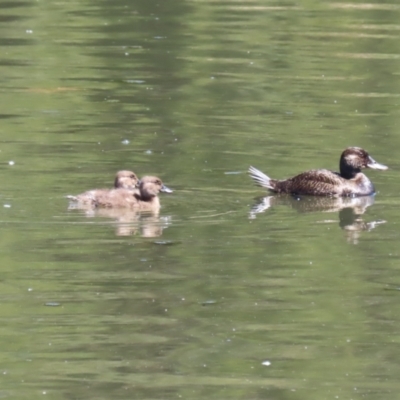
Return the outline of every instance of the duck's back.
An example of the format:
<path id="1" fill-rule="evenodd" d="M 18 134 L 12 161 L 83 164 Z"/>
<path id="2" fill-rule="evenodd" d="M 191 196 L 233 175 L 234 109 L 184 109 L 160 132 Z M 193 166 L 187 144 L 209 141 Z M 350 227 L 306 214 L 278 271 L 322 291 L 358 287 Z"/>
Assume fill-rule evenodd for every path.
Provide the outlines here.
<path id="1" fill-rule="evenodd" d="M 96 207 L 105 208 L 126 208 L 133 207 L 137 204 L 137 200 L 135 197 L 135 191 L 122 188 L 118 188 L 110 190 L 98 191 L 97 190 L 94 204 Z"/>
<path id="2" fill-rule="evenodd" d="M 292 178 L 285 180 L 271 180 L 271 185 L 275 186 L 273 190 L 279 193 L 287 193 L 301 195 L 328 196 L 360 196 L 374 194 L 374 187 L 368 178 L 364 174 L 359 173 L 352 179 L 346 179 L 340 176 L 340 174 L 326 169 L 319 169 L 317 170 L 311 170 L 300 174 Z"/>
<path id="3" fill-rule="evenodd" d="M 96 198 L 94 203 L 95 207 L 102 208 L 127 208 L 138 211 L 158 211 L 160 207 L 159 199 L 157 196 L 151 198 L 147 200 L 143 200 L 138 192 L 121 188 L 105 191 L 97 194 Z"/>

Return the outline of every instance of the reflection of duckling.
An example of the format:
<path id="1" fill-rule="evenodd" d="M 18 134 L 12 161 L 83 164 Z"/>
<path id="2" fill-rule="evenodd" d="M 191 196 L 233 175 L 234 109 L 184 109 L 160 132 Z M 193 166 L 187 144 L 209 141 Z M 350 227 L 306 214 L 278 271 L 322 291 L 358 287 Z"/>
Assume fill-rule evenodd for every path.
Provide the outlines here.
<path id="1" fill-rule="evenodd" d="M 94 203 L 95 207 L 106 208 L 128 208 L 139 211 L 159 212 L 160 204 L 158 193 L 161 192 L 172 193 L 172 190 L 165 186 L 159 178 L 152 176 L 144 176 L 139 182 L 139 186 L 137 190 L 133 191 L 125 189 L 115 189 L 111 191 L 105 192 L 98 196 L 97 197 Z"/>
<path id="2" fill-rule="evenodd" d="M 366 196 L 375 193 L 375 188 L 371 181 L 361 171 L 362 168 L 367 168 L 386 170 L 387 167 L 378 163 L 363 149 L 356 147 L 349 147 L 343 151 L 340 160 L 340 173 L 333 172 L 325 169 L 313 170 L 302 173 L 294 177 L 284 180 L 280 180 L 272 179 L 254 167 L 249 167 L 249 174 L 256 184 L 278 193 L 287 193 L 297 195 L 330 196 L 344 196 L 342 197 Z"/>
<path id="3" fill-rule="evenodd" d="M 86 217 L 94 217 L 107 218 L 113 220 L 112 224 L 115 226 L 115 234 L 118 236 L 129 236 L 138 234 L 143 237 L 157 237 L 162 235 L 163 230 L 169 226 L 171 218 L 167 216 L 163 217 L 159 217 L 156 212 L 146 213 L 140 213 L 139 211 L 125 208 L 95 208 L 86 213 Z"/>
<path id="4" fill-rule="evenodd" d="M 96 189 L 85 192 L 75 196 L 67 196 L 67 198 L 76 204 L 71 204 L 71 208 L 90 207 L 94 207 L 99 199 L 110 196 L 111 192 L 114 192 L 121 189 L 128 191 L 132 194 L 138 184 L 139 180 L 135 173 L 131 171 L 123 170 L 118 172 L 117 173 L 114 182 L 114 189 Z"/>

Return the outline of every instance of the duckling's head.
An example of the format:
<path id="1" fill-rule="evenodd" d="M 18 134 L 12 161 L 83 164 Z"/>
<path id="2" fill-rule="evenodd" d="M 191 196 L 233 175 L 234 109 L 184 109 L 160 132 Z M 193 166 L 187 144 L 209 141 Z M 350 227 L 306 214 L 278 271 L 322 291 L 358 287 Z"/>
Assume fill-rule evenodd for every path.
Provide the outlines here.
<path id="1" fill-rule="evenodd" d="M 131 190 L 138 186 L 139 180 L 137 176 L 134 172 L 126 170 L 121 170 L 123 171 L 118 171 L 115 178 L 114 185 L 115 188 L 121 188 Z"/>
<path id="2" fill-rule="evenodd" d="M 140 194 L 143 199 L 150 198 L 157 196 L 160 191 L 162 192 L 171 193 L 174 191 L 164 185 L 160 178 L 153 176 L 145 176 L 140 180 L 139 185 Z"/>
<path id="3" fill-rule="evenodd" d="M 341 156 L 340 163 L 340 172 L 343 177 L 350 177 L 359 172 L 364 168 L 370 168 L 374 169 L 385 170 L 389 168 L 384 165 L 377 163 L 364 149 L 357 147 L 347 147 L 343 152 Z"/>

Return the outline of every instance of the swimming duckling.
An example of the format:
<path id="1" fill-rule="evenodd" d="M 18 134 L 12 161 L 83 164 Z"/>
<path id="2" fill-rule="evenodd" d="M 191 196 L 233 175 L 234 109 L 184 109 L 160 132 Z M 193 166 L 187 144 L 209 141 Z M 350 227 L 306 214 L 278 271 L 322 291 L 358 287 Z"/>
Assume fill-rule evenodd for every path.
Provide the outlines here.
<path id="1" fill-rule="evenodd" d="M 173 191 L 162 183 L 160 178 L 152 176 L 146 176 L 139 180 L 139 185 L 137 189 L 133 191 L 125 189 L 115 189 L 99 196 L 98 195 L 94 204 L 95 207 L 104 208 L 128 208 L 139 211 L 145 211 L 158 212 L 160 205 L 158 194 L 160 192 L 172 193 Z"/>
<path id="2" fill-rule="evenodd" d="M 98 200 L 106 197 L 111 195 L 117 190 L 126 190 L 132 195 L 135 191 L 139 182 L 139 180 L 137 176 L 134 172 L 126 170 L 122 170 L 117 172 L 114 182 L 114 189 L 96 189 L 85 192 L 75 196 L 67 196 L 67 198 L 73 202 L 77 203 L 77 207 L 95 207 Z"/>

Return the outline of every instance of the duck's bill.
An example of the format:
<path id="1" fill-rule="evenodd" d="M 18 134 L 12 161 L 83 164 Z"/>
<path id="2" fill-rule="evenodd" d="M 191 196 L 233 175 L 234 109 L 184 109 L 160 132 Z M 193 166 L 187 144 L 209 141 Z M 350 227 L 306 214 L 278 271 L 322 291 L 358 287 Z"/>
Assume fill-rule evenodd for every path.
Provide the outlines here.
<path id="1" fill-rule="evenodd" d="M 372 168 L 370 169 L 387 170 L 388 168 L 388 167 L 382 164 L 377 163 L 372 157 L 369 157 L 369 161 L 367 165 L 367 167 Z"/>
<path id="2" fill-rule="evenodd" d="M 173 191 L 173 190 L 164 185 L 163 184 L 160 190 L 163 192 L 168 193 L 172 193 Z"/>

